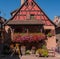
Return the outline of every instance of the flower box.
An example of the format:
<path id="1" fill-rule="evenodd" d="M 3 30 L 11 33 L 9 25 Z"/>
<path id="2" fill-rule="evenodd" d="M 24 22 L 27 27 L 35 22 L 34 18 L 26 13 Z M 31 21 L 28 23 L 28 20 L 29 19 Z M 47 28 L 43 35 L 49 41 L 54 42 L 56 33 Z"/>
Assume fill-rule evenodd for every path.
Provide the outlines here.
<path id="1" fill-rule="evenodd" d="M 46 38 L 46 36 L 42 33 L 27 33 L 29 34 L 25 33 L 20 33 L 22 34 L 16 33 L 14 36 L 14 40 L 17 42 L 37 42 L 41 40 Z"/>

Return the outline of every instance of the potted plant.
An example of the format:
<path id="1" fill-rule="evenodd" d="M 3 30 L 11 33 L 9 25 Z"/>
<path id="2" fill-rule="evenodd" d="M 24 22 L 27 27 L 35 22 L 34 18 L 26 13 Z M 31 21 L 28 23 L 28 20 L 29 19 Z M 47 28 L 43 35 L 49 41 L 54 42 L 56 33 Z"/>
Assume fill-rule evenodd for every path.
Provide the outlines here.
<path id="1" fill-rule="evenodd" d="M 42 54 L 42 48 L 41 50 L 40 48 L 36 50 L 36 56 L 40 56 L 41 58 Z"/>
<path id="2" fill-rule="evenodd" d="M 22 45 L 21 47 L 21 51 L 22 55 L 25 55 L 26 47 L 27 46 Z"/>
<path id="3" fill-rule="evenodd" d="M 47 37 L 52 37 L 52 35 L 53 34 L 49 33 L 48 32 Z"/>
<path id="4" fill-rule="evenodd" d="M 27 55 L 30 55 L 30 50 L 28 50 L 24 53 Z"/>
<path id="5" fill-rule="evenodd" d="M 48 57 L 48 50 L 46 49 L 42 49 L 42 56 L 44 57 Z"/>

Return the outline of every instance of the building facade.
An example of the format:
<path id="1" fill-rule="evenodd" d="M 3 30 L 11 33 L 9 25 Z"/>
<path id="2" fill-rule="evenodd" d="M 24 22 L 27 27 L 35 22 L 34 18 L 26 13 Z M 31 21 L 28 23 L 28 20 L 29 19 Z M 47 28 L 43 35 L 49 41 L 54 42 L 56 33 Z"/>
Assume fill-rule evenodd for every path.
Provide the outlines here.
<path id="1" fill-rule="evenodd" d="M 0 16 L 0 54 L 1 54 L 3 50 L 3 46 L 5 34 L 4 35 L 5 32 L 3 24 L 4 24 L 5 20 L 4 18 Z"/>
<path id="2" fill-rule="evenodd" d="M 28 0 L 24 1 L 20 8 L 16 10 L 11 13 L 12 17 L 12 18 L 8 20 L 5 24 L 5 29 L 7 33 L 9 29 L 10 30 L 10 34 L 11 40 L 12 42 L 19 43 L 21 45 L 25 45 L 30 47 L 34 45 L 35 46 L 37 47 L 43 44 L 46 44 L 46 47 L 49 49 L 54 48 L 55 50 L 56 46 L 56 40 L 55 29 L 55 25 L 48 17 L 43 11 L 37 4 L 34 0 Z"/>
<path id="3" fill-rule="evenodd" d="M 56 38 L 57 46 L 57 50 L 60 54 L 60 16 L 55 16 L 54 21 L 55 24 L 57 25 L 56 30 Z"/>
<path id="4" fill-rule="evenodd" d="M 54 21 L 53 22 L 57 25 L 56 30 L 56 38 L 59 42 L 60 39 L 59 36 L 60 38 L 60 16 L 55 16 Z"/>
<path id="5" fill-rule="evenodd" d="M 0 16 L 0 41 L 1 43 L 4 39 L 4 28 L 3 23 L 4 25 L 5 19 L 4 18 Z"/>

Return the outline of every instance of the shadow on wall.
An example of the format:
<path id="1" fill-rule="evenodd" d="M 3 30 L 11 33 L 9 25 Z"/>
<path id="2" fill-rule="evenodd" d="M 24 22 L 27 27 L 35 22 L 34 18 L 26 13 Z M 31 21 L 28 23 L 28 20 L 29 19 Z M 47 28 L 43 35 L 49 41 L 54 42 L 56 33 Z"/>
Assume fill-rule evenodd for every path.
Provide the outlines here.
<path id="1" fill-rule="evenodd" d="M 8 34 L 5 30 L 5 35 L 4 42 L 2 43 L 0 43 L 0 54 L 4 52 L 6 46 L 6 51 L 8 47 L 9 48 L 11 41 L 11 31 L 12 30 L 8 29 Z"/>
<path id="2" fill-rule="evenodd" d="M 5 36 L 4 43 L 9 44 L 11 43 L 11 29 L 9 28 L 7 33 L 5 30 Z"/>

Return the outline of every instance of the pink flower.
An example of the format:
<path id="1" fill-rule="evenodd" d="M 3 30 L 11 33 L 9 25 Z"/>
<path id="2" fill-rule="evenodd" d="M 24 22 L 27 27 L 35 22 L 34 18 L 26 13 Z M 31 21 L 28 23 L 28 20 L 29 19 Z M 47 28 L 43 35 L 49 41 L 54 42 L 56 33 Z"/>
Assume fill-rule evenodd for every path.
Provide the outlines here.
<path id="1" fill-rule="evenodd" d="M 46 36 L 42 33 L 40 34 L 28 35 L 24 35 L 24 36 L 19 34 L 15 35 L 14 40 L 16 42 L 22 42 L 20 43 L 27 42 L 37 42 L 41 40 L 46 38 Z"/>

